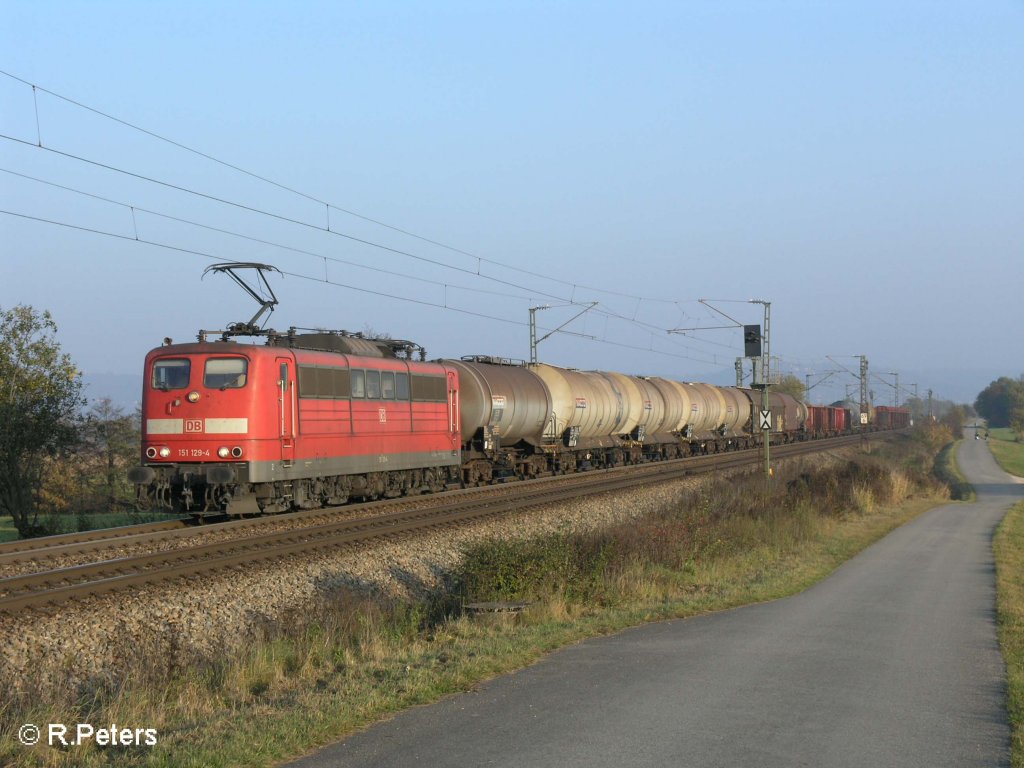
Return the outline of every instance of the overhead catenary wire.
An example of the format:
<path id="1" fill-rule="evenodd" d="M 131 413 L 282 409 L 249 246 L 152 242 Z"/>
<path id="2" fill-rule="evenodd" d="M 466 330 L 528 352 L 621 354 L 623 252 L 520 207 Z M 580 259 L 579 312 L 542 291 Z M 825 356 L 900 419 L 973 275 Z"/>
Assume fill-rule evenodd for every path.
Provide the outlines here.
<path id="1" fill-rule="evenodd" d="M 380 248 L 415 259 L 419 259 L 443 268 L 456 270 L 547 298 L 556 298 L 553 294 L 513 283 L 481 272 L 483 263 L 572 288 L 568 302 L 579 305 L 576 295 L 578 289 L 630 299 L 636 302 L 631 316 L 616 312 L 606 307 L 596 311 L 648 330 L 665 330 L 637 318 L 641 302 L 649 302 L 679 305 L 679 300 L 645 296 L 586 285 L 544 274 L 486 257 L 355 211 L 213 155 L 4 70 L 0 70 L 0 74 L 31 88 L 33 113 L 36 130 L 36 144 L 10 136 L 1 137 L 102 167 L 194 194 L 204 194 L 60 151 L 43 144 L 39 100 L 40 92 L 183 151 L 324 207 L 326 211 L 326 228 L 243 205 L 239 206 L 247 210 L 345 237 L 371 247 Z M 338 212 L 475 260 L 476 268 L 471 270 L 349 235 L 332 229 L 330 215 L 332 208 Z M 249 237 L 251 241 L 319 257 L 325 261 L 330 260 L 373 271 L 442 286 L 447 294 L 447 288 L 515 298 L 511 295 L 466 287 L 395 272 L 309 252 L 299 248 Z M 150 210 L 150 214 L 239 237 L 247 236 Z M 693 336 L 686 336 L 693 343 L 732 349 L 732 346 Z M 143 211 L 147 209 L 130 206 L 137 238 L 136 210 Z M 231 205 L 240 204 L 207 195 L 208 199 Z M 684 349 L 691 349 L 681 344 L 675 344 Z M 905 387 L 899 388 L 909 393 Z"/>
<path id="2" fill-rule="evenodd" d="M 304 255 L 321 260 L 324 266 L 323 279 L 289 272 L 304 279 L 330 284 L 327 262 L 338 263 L 378 273 L 442 287 L 445 297 L 441 304 L 340 283 L 336 286 L 395 299 L 469 314 L 522 326 L 527 323 L 466 310 L 448 305 L 448 288 L 517 300 L 529 300 L 538 296 L 580 305 L 588 303 L 577 298 L 577 291 L 581 290 L 629 299 L 635 303 L 630 312 L 618 312 L 604 305 L 594 311 L 609 318 L 631 324 L 640 329 L 662 331 L 666 329 L 640 319 L 641 304 L 648 302 L 680 306 L 680 300 L 640 295 L 585 285 L 489 258 L 366 215 L 230 162 L 1 69 L 0 74 L 31 88 L 36 137 L 35 143 L 14 136 L 0 135 L 4 139 L 155 184 L 287 223 L 342 237 L 355 243 L 490 281 L 529 294 L 525 296 L 464 286 L 372 266 L 217 227 L 132 204 L 112 200 L 50 182 L 44 183 L 127 207 L 131 213 L 133 238 L 125 238 L 121 235 L 7 211 L 3 213 L 61 226 L 71 226 L 82 231 L 134 240 L 144 244 L 208 256 L 201 252 L 140 238 L 137 212 Z M 49 146 L 42 141 L 42 123 L 39 93 L 57 99 L 180 150 L 316 204 L 326 210 L 326 227 L 314 224 L 129 171 Z M 340 231 L 331 225 L 331 208 L 338 212 L 473 260 L 476 267 L 470 269 Z M 500 270 L 507 270 L 570 288 L 569 298 L 487 274 L 481 269 L 484 264 Z M 708 360 L 653 350 L 653 335 L 650 349 L 599 338 L 600 343 L 663 354 L 718 365 L 718 359 Z M 689 335 L 685 339 L 696 344 L 733 349 L 731 345 Z M 689 350 L 687 346 L 669 338 L 674 346 Z M 898 389 L 910 393 L 905 385 Z"/>
<path id="3" fill-rule="evenodd" d="M 478 264 L 486 263 L 541 279 L 571 287 L 574 293 L 577 288 L 642 301 L 676 304 L 678 300 L 655 297 L 644 297 L 628 293 L 589 286 L 539 273 L 475 254 L 460 248 L 435 240 L 356 212 L 244 168 L 135 124 L 74 99 L 41 86 L 4 70 L 0 70 L 1 74 L 32 88 L 34 95 L 37 90 L 109 120 L 212 162 L 323 206 L 327 207 L 328 221 L 326 231 L 330 231 L 329 215 L 331 207 L 340 212 L 399 233 L 476 260 Z M 37 146 L 44 149 L 40 132 Z M 38 105 L 36 115 L 38 125 Z"/>
<path id="4" fill-rule="evenodd" d="M 405 256 L 473 276 L 480 277 L 533 295 L 583 306 L 584 302 L 541 291 L 492 276 L 446 264 L 430 258 L 347 234 L 338 230 L 332 230 L 307 222 L 203 192 L 70 153 L 51 147 L 36 147 L 29 142 L 0 133 L 0 138 L 45 151 L 106 170 L 177 191 L 291 224 L 339 237 L 401 256 Z M 16 172 L 8 171 L 14 175 L 99 199 L 112 204 L 144 210 L 137 206 Z M 650 330 L 664 331 L 664 329 L 603 307 L 596 312 Z M 148 211 L 156 215 L 211 229 L 217 228 L 154 211 Z M 415 280 L 422 279 L 403 273 L 390 273 Z M 677 347 L 690 350 L 688 346 L 672 341 Z M 470 291 L 483 290 L 459 286 L 451 286 Z M 690 338 L 695 341 L 711 344 L 715 342 Z M 441 285 L 451 285 L 440 281 L 426 281 Z M 223 232 L 249 238 L 246 234 Z M 300 250 L 274 243 L 278 247 Z M 319 258 L 326 258 L 321 254 L 312 254 Z"/>
<path id="5" fill-rule="evenodd" d="M 678 306 L 681 301 L 639 295 L 589 286 L 524 269 L 472 253 L 347 209 L 214 156 L 27 80 L 0 69 L 2 74 L 33 89 L 37 126 L 39 122 L 37 90 L 145 135 L 323 206 L 327 211 L 326 227 L 279 214 L 134 172 L 45 145 L 41 139 L 41 129 L 37 130 L 37 144 L 9 135 L 0 135 L 4 139 L 51 152 L 61 156 L 219 203 L 289 223 L 344 237 L 354 242 L 474 276 L 536 295 L 577 304 L 587 303 L 576 299 L 576 290 L 581 289 L 632 299 L 636 302 L 631 316 L 615 311 L 605 305 L 596 312 L 648 330 L 662 331 L 666 329 L 638 319 L 641 302 L 656 302 Z M 330 212 L 331 207 L 338 211 L 471 258 L 476 261 L 476 270 L 468 269 L 331 229 Z M 571 287 L 571 298 L 565 297 L 483 273 L 479 265 L 483 263 Z M 386 272 L 393 275 L 435 284 L 460 290 L 488 292 L 438 281 L 432 281 L 402 273 Z M 732 349 L 731 345 L 691 336 L 686 339 L 695 344 Z M 152 215 L 208 227 L 212 232 L 218 229 L 151 210 Z M 693 351 L 691 347 L 674 339 L 669 342 L 677 348 Z M 267 244 L 297 252 L 304 251 L 290 246 L 262 241 Z M 137 227 L 134 217 L 136 207 L 132 206 L 133 226 Z M 720 363 L 715 355 L 711 365 Z M 490 295 L 509 295 L 492 291 Z M 245 235 L 223 231 L 224 234 Z M 347 262 L 368 269 L 373 268 Z"/>
<path id="6" fill-rule="evenodd" d="M 459 313 L 521 327 L 525 327 L 527 323 L 509 318 L 505 318 L 449 305 L 398 295 L 310 275 L 284 270 L 279 270 L 283 275 L 340 288 L 356 291 L 376 296 Z M 198 256 L 216 261 L 223 261 L 223 257 L 206 252 L 144 238 L 126 235 L 7 210 L 0 209 L 1 214 L 46 224 L 113 238 L 137 244 L 148 245 L 181 253 Z M 631 345 L 606 339 L 591 339 L 598 343 L 657 354 L 664 356 L 709 364 L 716 364 L 716 360 L 708 360 L 666 351 Z"/>
<path id="7" fill-rule="evenodd" d="M 132 213 L 134 231 L 138 240 L 138 228 L 134 213 L 139 212 L 203 229 L 309 256 L 314 258 L 391 276 L 399 277 L 429 284 L 494 296 L 526 300 L 532 299 L 529 295 L 506 293 L 479 288 L 468 287 L 376 267 L 260 238 L 169 214 L 111 198 L 4 168 L 0 168 L 1 172 L 115 205 L 130 209 Z"/>

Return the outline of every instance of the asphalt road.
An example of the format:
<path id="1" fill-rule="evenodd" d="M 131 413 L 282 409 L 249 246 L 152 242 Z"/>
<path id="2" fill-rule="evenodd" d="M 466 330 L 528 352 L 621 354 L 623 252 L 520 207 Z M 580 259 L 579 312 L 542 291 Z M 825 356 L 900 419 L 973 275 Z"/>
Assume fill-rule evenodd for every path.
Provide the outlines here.
<path id="1" fill-rule="evenodd" d="M 978 502 L 937 507 L 866 550 L 820 584 L 792 598 L 695 618 L 649 625 L 564 649 L 523 671 L 488 682 L 475 691 L 407 712 L 292 764 L 304 768 L 489 766 L 618 768 L 640 766 L 714 766 L 985 767 L 1009 765 L 1009 732 L 1005 703 L 1005 671 L 995 635 L 993 530 L 1011 504 L 1024 496 L 1024 487 L 997 468 L 984 441 L 967 440 L 961 445 L 959 464 L 978 490 Z"/>

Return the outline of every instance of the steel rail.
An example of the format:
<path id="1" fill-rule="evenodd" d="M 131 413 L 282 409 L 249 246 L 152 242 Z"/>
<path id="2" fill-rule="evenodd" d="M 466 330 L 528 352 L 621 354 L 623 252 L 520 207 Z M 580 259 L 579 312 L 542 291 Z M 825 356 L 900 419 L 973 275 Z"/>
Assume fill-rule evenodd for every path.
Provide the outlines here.
<path id="1" fill-rule="evenodd" d="M 189 522 L 183 519 L 171 519 L 169 520 L 108 528 L 102 528 L 87 531 L 23 539 L 0 543 L 0 560 L 8 555 L 34 551 L 41 551 L 53 547 L 59 547 L 100 540 L 110 540 L 189 527 Z"/>

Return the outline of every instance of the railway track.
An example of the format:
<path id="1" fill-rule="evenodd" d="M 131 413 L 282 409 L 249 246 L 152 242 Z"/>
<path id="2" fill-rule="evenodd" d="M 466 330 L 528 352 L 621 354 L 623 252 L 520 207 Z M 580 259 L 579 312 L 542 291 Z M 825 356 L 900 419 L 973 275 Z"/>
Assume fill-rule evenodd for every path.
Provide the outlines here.
<path id="1" fill-rule="evenodd" d="M 44 551 L 48 548 L 73 545 L 99 541 L 109 541 L 121 538 L 164 531 L 176 530 L 188 527 L 188 521 L 180 519 L 171 520 L 87 531 L 11 541 L 0 543 L 0 559 L 9 556 L 15 556 L 27 553 Z"/>
<path id="2" fill-rule="evenodd" d="M 137 526 L 109 530 L 106 540 L 96 530 L 80 541 L 42 541 L 42 547 L 0 550 L 0 567 L 51 562 L 70 556 L 93 558 L 102 552 L 139 546 L 147 551 L 32 571 L 0 579 L 0 611 L 11 613 L 60 604 L 69 600 L 290 557 L 353 546 L 362 542 L 484 520 L 543 505 L 613 491 L 620 491 L 699 473 L 748 466 L 759 461 L 759 450 L 748 450 L 469 489 L 436 496 L 424 496 L 307 511 L 287 515 L 186 528 L 182 520 L 156 524 L 141 532 Z M 773 449 L 773 457 L 784 458 L 859 444 L 859 435 L 778 446 Z"/>

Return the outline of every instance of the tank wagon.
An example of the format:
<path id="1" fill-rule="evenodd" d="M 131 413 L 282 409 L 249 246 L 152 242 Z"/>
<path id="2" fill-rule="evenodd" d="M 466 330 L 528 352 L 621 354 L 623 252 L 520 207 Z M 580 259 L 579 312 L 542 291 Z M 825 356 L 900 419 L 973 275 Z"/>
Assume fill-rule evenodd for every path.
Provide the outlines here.
<path id="1" fill-rule="evenodd" d="M 757 445 L 762 434 L 752 430 L 760 405 L 759 391 L 602 371 L 584 371 L 482 356 L 432 361 L 411 359 L 417 345 L 338 332 L 299 333 L 294 329 L 286 333 L 267 332 L 265 345 L 240 343 L 233 338 L 160 346 L 146 355 L 142 412 L 142 464 L 130 471 L 140 508 L 157 507 L 197 515 L 245 515 L 281 512 L 349 501 L 438 491 L 450 487 L 718 452 Z M 775 442 L 806 438 L 807 407 L 788 395 L 770 392 Z"/>

